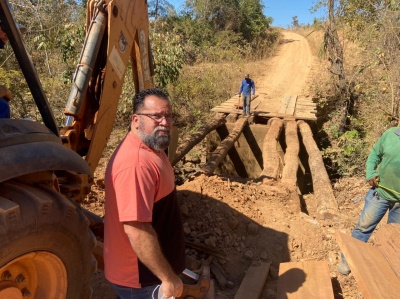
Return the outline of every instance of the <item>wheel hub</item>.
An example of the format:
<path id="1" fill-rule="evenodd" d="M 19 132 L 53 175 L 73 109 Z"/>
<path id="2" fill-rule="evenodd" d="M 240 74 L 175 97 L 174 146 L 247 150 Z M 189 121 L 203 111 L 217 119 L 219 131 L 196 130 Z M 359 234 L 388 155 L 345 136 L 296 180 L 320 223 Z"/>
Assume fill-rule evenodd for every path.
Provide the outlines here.
<path id="1" fill-rule="evenodd" d="M 16 258 L 7 264 L 0 268 L 0 299 L 14 299 L 41 298 L 46 299 L 65 298 L 67 291 L 67 277 L 65 267 L 60 259 L 55 255 L 48 252 L 40 251 L 26 254 Z"/>

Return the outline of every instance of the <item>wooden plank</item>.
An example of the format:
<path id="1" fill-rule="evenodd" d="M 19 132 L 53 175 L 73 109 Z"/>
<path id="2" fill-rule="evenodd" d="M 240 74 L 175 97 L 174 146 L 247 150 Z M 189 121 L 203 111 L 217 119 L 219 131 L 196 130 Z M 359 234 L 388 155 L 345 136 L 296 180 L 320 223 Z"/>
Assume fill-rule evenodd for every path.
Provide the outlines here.
<path id="1" fill-rule="evenodd" d="M 288 115 L 293 115 L 295 110 L 297 98 L 297 96 L 292 96 L 291 95 L 290 100 L 286 109 L 285 114 Z"/>
<path id="2" fill-rule="evenodd" d="M 386 224 L 380 227 L 376 234 L 375 239 L 375 245 L 380 251 L 389 263 L 390 266 L 400 280 L 400 237 L 399 239 L 400 233 L 400 223 L 392 223 L 390 224 Z"/>
<path id="3" fill-rule="evenodd" d="M 334 298 L 332 285 L 328 265 L 326 261 L 308 261 L 304 262 L 295 262 L 281 263 L 279 267 L 279 274 L 276 299 L 332 299 Z"/>
<path id="4" fill-rule="evenodd" d="M 285 96 L 281 103 L 281 107 L 280 108 L 279 113 L 285 114 L 286 112 L 287 107 L 289 103 L 291 96 Z"/>
<path id="5" fill-rule="evenodd" d="M 388 262 L 377 247 L 364 243 L 341 232 L 337 231 L 336 234 L 336 238 L 341 250 L 345 256 L 351 270 L 358 285 L 360 291 L 365 299 L 375 299 L 379 298 L 392 299 L 399 298 L 400 290 L 400 281 L 396 274 L 393 271 Z"/>
<path id="6" fill-rule="evenodd" d="M 271 263 L 261 263 L 260 265 L 250 266 L 234 298 L 235 299 L 259 299 L 268 276 L 269 270 Z"/>

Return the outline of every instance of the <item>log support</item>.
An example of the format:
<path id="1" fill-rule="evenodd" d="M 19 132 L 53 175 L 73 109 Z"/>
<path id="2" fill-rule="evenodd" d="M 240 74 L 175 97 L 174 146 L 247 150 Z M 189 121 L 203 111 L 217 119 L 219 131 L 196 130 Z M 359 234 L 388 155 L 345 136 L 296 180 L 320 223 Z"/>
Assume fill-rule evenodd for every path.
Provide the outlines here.
<path id="1" fill-rule="evenodd" d="M 305 148 L 309 157 L 308 160 L 312 177 L 314 193 L 317 200 L 317 213 L 324 218 L 330 218 L 339 214 L 338 206 L 334 196 L 331 184 L 325 167 L 323 161 L 322 156 L 315 141 L 311 130 L 308 124 L 303 121 L 298 121 L 297 124 L 298 124 Z"/>
<path id="2" fill-rule="evenodd" d="M 234 128 L 230 134 L 225 138 L 212 154 L 210 158 L 207 162 L 202 168 L 201 170 L 204 174 L 208 175 L 212 175 L 216 168 L 226 156 L 228 152 L 233 146 L 236 141 L 239 137 L 242 132 L 244 127 L 248 122 L 247 118 L 241 117 L 236 123 Z"/>
<path id="3" fill-rule="evenodd" d="M 199 143 L 212 131 L 226 123 L 225 115 L 223 113 L 219 113 L 213 120 L 199 128 L 196 133 L 189 135 L 187 139 L 186 139 L 179 145 L 177 149 L 174 157 L 171 164 L 173 166 L 181 160 L 193 147 Z"/>
<path id="4" fill-rule="evenodd" d="M 270 127 L 264 139 L 263 146 L 263 170 L 260 177 L 262 179 L 270 179 L 277 180 L 281 163 L 281 161 L 278 150 L 279 136 L 283 127 L 283 121 L 278 118 L 274 118 L 270 120 Z"/>

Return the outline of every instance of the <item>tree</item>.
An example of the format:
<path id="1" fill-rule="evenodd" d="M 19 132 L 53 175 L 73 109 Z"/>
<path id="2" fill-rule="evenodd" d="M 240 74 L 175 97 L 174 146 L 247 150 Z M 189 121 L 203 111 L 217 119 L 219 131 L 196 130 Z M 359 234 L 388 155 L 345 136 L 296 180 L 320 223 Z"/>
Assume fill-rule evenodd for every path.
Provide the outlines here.
<path id="1" fill-rule="evenodd" d="M 298 27 L 299 25 L 298 17 L 297 16 L 293 16 L 292 19 L 292 26 L 294 27 Z"/>

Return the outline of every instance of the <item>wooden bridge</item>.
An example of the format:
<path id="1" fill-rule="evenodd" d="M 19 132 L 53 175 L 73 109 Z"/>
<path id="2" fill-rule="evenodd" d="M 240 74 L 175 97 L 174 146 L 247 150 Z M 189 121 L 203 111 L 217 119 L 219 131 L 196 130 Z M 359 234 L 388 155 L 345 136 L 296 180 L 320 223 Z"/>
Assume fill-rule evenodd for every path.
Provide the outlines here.
<path id="1" fill-rule="evenodd" d="M 238 96 L 229 100 L 210 110 L 218 113 L 215 118 L 211 120 L 185 139 L 177 148 L 174 155 L 170 158 L 173 166 L 177 163 L 197 144 L 207 136 L 207 162 L 201 166 L 201 173 L 211 176 L 214 172 L 241 176 L 262 181 L 279 180 L 293 190 L 293 194 L 302 193 L 307 178 L 317 199 L 317 212 L 324 217 L 331 217 L 338 214 L 338 208 L 324 163 L 321 154 L 313 136 L 311 125 L 317 121 L 317 106 L 310 97 L 287 96 L 281 101 L 264 101 L 260 95 L 253 98 L 251 110 L 251 116 L 241 117 L 242 109 Z"/>
<path id="2" fill-rule="evenodd" d="M 317 119 L 316 115 L 317 111 L 317 104 L 313 102 L 312 97 L 299 96 L 295 95 L 295 96 L 288 95 L 279 101 L 274 101 L 268 100 L 263 94 L 254 96 L 251 102 L 251 113 L 255 116 L 261 116 L 271 118 L 279 118 L 286 119 L 290 118 L 300 120 L 316 121 Z M 242 112 L 241 99 L 237 96 L 235 96 L 210 110 L 218 113 L 237 114 L 241 114 Z"/>

